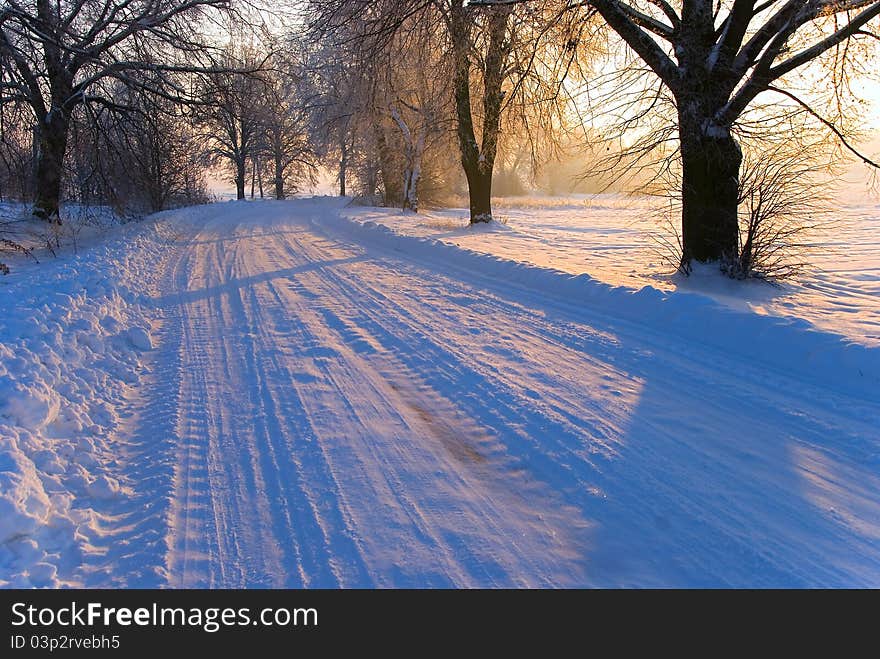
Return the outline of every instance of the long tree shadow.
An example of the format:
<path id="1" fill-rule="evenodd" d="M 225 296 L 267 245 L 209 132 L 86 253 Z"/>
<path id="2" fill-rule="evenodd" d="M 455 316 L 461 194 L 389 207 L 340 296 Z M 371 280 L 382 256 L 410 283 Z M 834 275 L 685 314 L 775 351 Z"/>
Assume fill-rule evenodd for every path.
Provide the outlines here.
<path id="1" fill-rule="evenodd" d="M 862 459 L 871 444 L 876 455 L 880 437 L 867 425 L 860 428 L 832 415 L 816 416 L 809 403 L 764 391 L 744 392 L 691 371 L 678 383 L 645 370 L 644 383 L 620 442 L 617 456 L 605 465 L 603 482 L 608 504 L 595 534 L 597 545 L 592 564 L 608 577 L 607 586 L 713 587 L 876 587 L 880 582 L 880 506 L 878 469 Z M 812 465 L 804 459 L 804 452 L 821 456 Z M 834 511 L 852 510 L 848 520 Z M 824 475 L 817 479 L 817 464 Z"/>
<path id="2" fill-rule="evenodd" d="M 271 271 L 249 276 L 228 278 L 223 284 L 201 288 L 188 289 L 150 299 L 154 308 L 169 309 L 182 304 L 189 304 L 228 293 L 234 289 L 248 288 L 258 284 L 280 279 L 294 280 L 298 275 L 312 271 L 318 271 L 337 266 L 354 263 L 365 260 L 366 256 L 353 256 L 353 257 L 314 262 L 294 267 Z"/>
<path id="3" fill-rule="evenodd" d="M 373 339 L 468 416 L 480 422 L 506 447 L 511 472 L 525 471 L 559 493 L 575 527 L 590 529 L 577 540 L 584 585 L 623 586 L 861 586 L 880 583 L 880 554 L 877 541 L 880 507 L 875 459 L 880 438 L 875 425 L 834 411 L 847 409 L 847 399 L 753 365 L 695 346 L 681 347 L 660 332 L 639 332 L 637 341 L 628 338 L 633 326 L 600 316 L 586 321 L 579 310 L 527 297 L 528 313 L 541 320 L 540 332 L 521 332 L 510 341 L 508 319 L 524 315 L 521 295 L 506 301 L 511 289 L 480 281 L 477 288 L 493 292 L 456 309 L 454 334 L 437 334 L 429 310 L 423 316 L 385 296 L 362 308 L 345 310 L 351 325 L 366 329 Z M 517 382 L 505 376 L 493 362 L 514 357 L 521 361 Z M 581 389 L 575 390 L 560 377 L 572 367 L 582 372 Z M 437 272 L 436 288 L 452 291 L 462 286 Z M 398 273 L 403 283 L 420 279 L 404 265 Z M 359 335 L 339 330 L 340 340 L 361 343 Z M 878 410 L 864 409 L 859 418 L 878 418 Z M 816 477 L 816 453 L 824 476 Z M 616 409 L 610 422 L 601 415 Z M 833 474 L 847 474 L 848 485 Z M 836 506 L 821 505 L 832 498 Z"/>

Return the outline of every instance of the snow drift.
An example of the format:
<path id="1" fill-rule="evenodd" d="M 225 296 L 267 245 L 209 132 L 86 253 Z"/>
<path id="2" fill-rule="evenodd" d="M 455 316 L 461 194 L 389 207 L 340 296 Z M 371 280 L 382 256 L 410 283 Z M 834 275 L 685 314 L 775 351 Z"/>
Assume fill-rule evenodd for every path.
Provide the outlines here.
<path id="1" fill-rule="evenodd" d="M 162 243 L 148 225 L 119 227 L 106 242 L 37 266 L 21 263 L 0 284 L 0 466 L 0 587 L 64 586 L 59 567 L 69 574 L 76 566 L 78 554 L 101 524 L 90 505 L 91 500 L 126 496 L 113 471 L 121 447 L 110 444 L 110 431 L 118 424 L 120 407 L 129 387 L 137 383 L 142 352 L 150 349 L 149 299 L 123 282 L 149 282 L 152 277 L 151 267 L 162 255 Z"/>

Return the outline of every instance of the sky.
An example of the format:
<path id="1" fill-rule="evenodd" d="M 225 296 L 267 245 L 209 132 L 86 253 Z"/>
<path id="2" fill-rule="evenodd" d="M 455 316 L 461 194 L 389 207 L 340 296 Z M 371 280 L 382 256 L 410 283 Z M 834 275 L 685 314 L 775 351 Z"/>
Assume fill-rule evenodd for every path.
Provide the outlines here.
<path id="1" fill-rule="evenodd" d="M 869 114 L 870 128 L 876 131 L 880 131 L 880 83 L 872 80 L 866 80 L 863 84 L 863 97 L 872 104 L 872 112 Z"/>

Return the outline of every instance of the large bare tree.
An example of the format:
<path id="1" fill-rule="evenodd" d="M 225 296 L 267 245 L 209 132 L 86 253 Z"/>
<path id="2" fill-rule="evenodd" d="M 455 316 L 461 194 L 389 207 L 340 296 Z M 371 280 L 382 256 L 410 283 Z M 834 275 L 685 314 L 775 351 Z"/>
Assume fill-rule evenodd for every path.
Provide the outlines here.
<path id="1" fill-rule="evenodd" d="M 206 11 L 228 9 L 231 0 L 5 0 L 0 15 L 0 66 L 4 68 L 2 99 L 24 101 L 32 111 L 39 151 L 36 175 L 36 197 L 33 214 L 50 222 L 60 222 L 59 209 L 62 187 L 63 165 L 73 113 L 78 106 L 87 103 L 116 104 L 106 91 L 110 79 L 127 83 L 132 81 L 131 73 L 138 71 L 137 84 L 163 86 L 168 94 L 179 92 L 171 78 L 173 73 L 194 68 L 194 58 L 203 57 L 207 46 L 199 31 L 200 18 Z"/>
<path id="2" fill-rule="evenodd" d="M 552 0 L 538 0 L 535 6 L 513 8 L 512 3 L 500 3 L 494 6 L 473 7 L 465 0 L 422 0 L 405 4 L 396 0 L 335 0 L 314 3 L 318 31 L 344 34 L 340 44 L 355 49 L 362 60 L 373 61 L 395 46 L 394 37 L 400 33 L 429 26 L 434 36 L 437 52 L 442 54 L 451 73 L 451 97 L 461 164 L 467 178 L 471 224 L 493 220 L 491 202 L 493 173 L 503 119 L 513 103 L 537 104 L 542 100 L 552 100 L 564 77 L 556 74 L 572 60 L 575 49 L 565 49 L 564 45 L 571 37 L 569 28 L 582 31 L 575 17 L 581 12 Z M 536 56 L 544 48 L 558 49 L 551 75 L 545 76 L 539 86 L 523 84 L 526 78 L 536 82 L 535 65 L 549 60 Z M 405 68 L 412 63 L 402 55 L 394 65 Z M 527 99 L 523 93 L 536 90 L 538 94 Z"/>
<path id="3" fill-rule="evenodd" d="M 504 96 L 503 86 L 509 74 L 508 61 L 512 45 L 507 33 L 512 7 L 508 5 L 487 8 L 481 35 L 474 12 L 466 11 L 465 0 L 451 0 L 445 13 L 453 57 L 453 89 L 457 120 L 457 130 L 462 166 L 468 181 L 471 223 L 487 222 L 493 219 L 491 204 L 492 180 L 497 150 Z M 481 69 L 483 81 L 482 106 L 482 123 L 479 142 L 473 119 L 473 105 L 471 97 L 473 58 L 477 36 L 483 36 L 482 63 Z"/>
<path id="4" fill-rule="evenodd" d="M 738 121 L 761 93 L 773 91 L 819 117 L 809 104 L 786 88 L 786 76 L 831 53 L 837 70 L 846 70 L 860 49 L 850 47 L 856 39 L 877 40 L 877 35 L 869 30 L 880 15 L 880 0 L 561 0 L 565 5 L 594 8 L 670 93 L 676 107 L 682 172 L 681 185 L 682 266 L 688 270 L 691 261 L 720 261 L 724 269 L 737 268 L 739 234 L 738 223 L 739 181 L 743 155 L 734 133 Z M 475 0 L 471 5 L 515 5 L 527 0 Z M 829 84 L 840 84 L 846 76 L 830 76 Z M 819 121 L 834 131 L 833 123 L 820 116 Z"/>

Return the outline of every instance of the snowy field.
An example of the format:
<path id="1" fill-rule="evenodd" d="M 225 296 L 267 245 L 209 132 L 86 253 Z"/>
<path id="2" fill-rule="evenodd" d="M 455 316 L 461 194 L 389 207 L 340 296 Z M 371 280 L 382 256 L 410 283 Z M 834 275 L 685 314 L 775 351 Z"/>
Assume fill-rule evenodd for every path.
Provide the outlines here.
<path id="1" fill-rule="evenodd" d="M 148 587 L 789 586 L 880 587 L 880 349 L 876 205 L 847 206 L 852 245 L 801 284 L 780 287 L 729 284 L 708 276 L 686 281 L 666 275 L 639 228 L 645 203 L 611 197 L 500 208 L 508 224 L 485 231 L 462 230 L 459 211 L 404 216 L 392 211 L 346 207 L 336 199 L 223 203 L 161 214 L 37 266 L 15 259 L 0 291 L 0 585 Z"/>
<path id="2" fill-rule="evenodd" d="M 354 219 L 378 222 L 406 235 L 432 238 L 471 250 L 576 274 L 584 273 L 609 284 L 638 288 L 648 285 L 668 293 L 677 290 L 704 294 L 729 307 L 753 313 L 803 319 L 825 330 L 842 334 L 860 344 L 880 346 L 880 199 L 850 191 L 824 220 L 830 227 L 810 235 L 810 247 L 805 256 L 811 264 L 798 280 L 771 287 L 761 282 L 730 282 L 716 276 L 714 267 L 706 274 L 699 271 L 689 278 L 674 273 L 672 252 L 661 244 L 669 238 L 660 218 L 661 203 L 649 198 L 618 195 L 598 195 L 569 198 L 536 197 L 496 199 L 496 216 L 505 224 L 488 229 L 468 229 L 466 210 L 434 210 L 416 216 L 389 209 L 349 208 L 345 214 Z"/>

